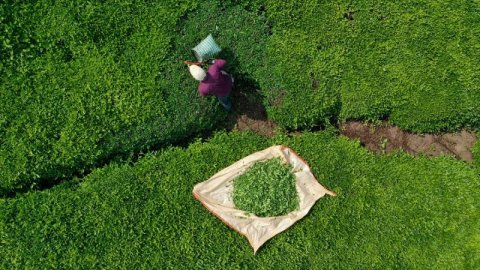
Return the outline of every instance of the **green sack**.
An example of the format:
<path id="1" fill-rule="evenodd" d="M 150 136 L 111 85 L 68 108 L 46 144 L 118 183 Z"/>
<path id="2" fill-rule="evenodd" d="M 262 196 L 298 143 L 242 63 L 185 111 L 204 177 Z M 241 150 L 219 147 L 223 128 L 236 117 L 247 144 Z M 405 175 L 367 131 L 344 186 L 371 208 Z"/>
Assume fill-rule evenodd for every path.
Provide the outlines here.
<path id="1" fill-rule="evenodd" d="M 221 52 L 221 49 L 217 43 L 216 43 L 211 34 L 209 34 L 205 39 L 200 42 L 197 46 L 192 49 L 195 56 L 199 62 L 203 62 L 205 60 L 212 58 L 220 52 Z"/>

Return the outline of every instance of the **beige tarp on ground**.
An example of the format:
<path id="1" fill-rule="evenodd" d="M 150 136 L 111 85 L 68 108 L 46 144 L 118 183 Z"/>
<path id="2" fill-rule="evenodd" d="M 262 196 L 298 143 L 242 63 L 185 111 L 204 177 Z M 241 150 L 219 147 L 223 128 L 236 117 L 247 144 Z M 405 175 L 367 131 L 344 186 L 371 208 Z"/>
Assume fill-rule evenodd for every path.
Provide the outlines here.
<path id="1" fill-rule="evenodd" d="M 290 148 L 283 146 L 274 146 L 252 154 L 223 169 L 206 181 L 195 185 L 193 190 L 193 194 L 206 208 L 230 227 L 247 237 L 255 253 L 264 243 L 277 234 L 285 230 L 306 215 L 317 200 L 327 194 L 333 196 L 337 195 L 333 192 L 328 190 L 318 183 L 306 162 L 301 158 Z M 299 197 L 299 210 L 290 213 L 286 215 L 273 217 L 259 217 L 241 210 L 235 208 L 231 194 L 233 190 L 233 180 L 238 176 L 242 174 L 257 161 L 270 159 L 275 157 L 280 157 L 286 162 L 293 166 L 294 175 L 296 176 L 296 187 Z"/>

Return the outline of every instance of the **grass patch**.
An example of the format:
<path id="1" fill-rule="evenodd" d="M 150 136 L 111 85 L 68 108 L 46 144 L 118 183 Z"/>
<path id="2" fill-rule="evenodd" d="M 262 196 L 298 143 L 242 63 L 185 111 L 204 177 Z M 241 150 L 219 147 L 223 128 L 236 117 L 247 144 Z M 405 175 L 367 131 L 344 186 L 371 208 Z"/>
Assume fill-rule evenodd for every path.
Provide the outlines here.
<path id="1" fill-rule="evenodd" d="M 259 161 L 255 163 L 243 174 L 239 176 L 234 180 L 233 201 L 237 209 L 243 210 L 254 214 L 261 217 L 278 216 L 284 215 L 298 209 L 299 205 L 299 199 L 296 187 L 296 179 L 292 171 L 292 167 L 283 163 L 280 158 L 275 158 L 265 161 Z"/>

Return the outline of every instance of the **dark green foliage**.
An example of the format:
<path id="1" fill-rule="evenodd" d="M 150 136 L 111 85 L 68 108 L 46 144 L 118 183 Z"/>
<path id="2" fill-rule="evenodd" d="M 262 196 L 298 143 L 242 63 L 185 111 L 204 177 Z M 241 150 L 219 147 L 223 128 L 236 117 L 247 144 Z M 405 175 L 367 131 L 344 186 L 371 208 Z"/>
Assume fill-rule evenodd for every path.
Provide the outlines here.
<path id="1" fill-rule="evenodd" d="M 243 174 L 234 179 L 233 186 L 233 201 L 236 208 L 242 210 L 249 212 L 261 217 L 266 217 L 279 216 L 287 214 L 298 209 L 299 205 L 299 197 L 296 188 L 296 179 L 292 172 L 293 167 L 283 163 L 280 158 L 274 158 L 267 161 L 256 162 Z"/>
<path id="2" fill-rule="evenodd" d="M 0 265 L 4 269 L 27 268 L 89 268 L 168 269 L 181 267 L 187 269 L 322 269 L 329 268 L 344 269 L 363 268 L 442 269 L 451 268 L 478 269 L 480 265 L 480 177 L 471 166 L 451 158 L 443 157 L 435 159 L 416 158 L 400 153 L 388 156 L 375 156 L 360 147 L 359 143 L 337 138 L 329 133 L 309 134 L 291 137 L 279 136 L 269 141 L 253 135 L 220 133 L 207 143 L 196 142 L 186 149 L 172 148 L 155 155 L 148 155 L 133 166 L 115 164 L 97 170 L 81 181 L 58 186 L 48 191 L 28 193 L 17 198 L 0 200 Z M 255 256 L 245 237 L 230 229 L 195 200 L 191 193 L 193 186 L 239 159 L 251 153 L 279 143 L 289 146 L 306 160 L 320 183 L 338 193 L 337 197 L 326 197 L 319 200 L 304 219 L 271 240 Z"/>

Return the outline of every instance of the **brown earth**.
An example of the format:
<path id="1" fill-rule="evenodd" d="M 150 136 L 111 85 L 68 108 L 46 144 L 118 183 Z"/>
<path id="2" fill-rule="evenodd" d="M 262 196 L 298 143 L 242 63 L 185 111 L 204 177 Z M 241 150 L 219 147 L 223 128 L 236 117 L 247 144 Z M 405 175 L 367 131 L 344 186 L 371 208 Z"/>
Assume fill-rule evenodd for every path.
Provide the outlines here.
<path id="1" fill-rule="evenodd" d="M 458 159 L 468 161 L 473 161 L 471 150 L 477 139 L 475 133 L 464 130 L 456 133 L 432 134 L 415 134 L 404 131 L 397 127 L 389 125 L 386 121 L 379 125 L 369 124 L 356 121 L 351 121 L 341 125 L 340 130 L 341 134 L 349 138 L 360 140 L 361 144 L 371 151 L 380 154 L 385 154 L 400 149 L 415 156 L 422 154 L 426 155 L 430 157 L 444 155 L 449 155 L 454 156 Z M 260 94 L 256 91 L 246 93 L 239 91 L 233 91 L 232 96 L 233 112 L 229 114 L 225 128 L 228 130 L 247 131 L 251 131 L 263 136 L 273 136 L 278 126 L 272 121 L 268 119 L 267 113 L 260 97 Z"/>
<path id="2" fill-rule="evenodd" d="M 355 121 L 346 123 L 341 126 L 341 133 L 347 137 L 354 139 L 359 139 L 362 144 L 368 149 L 376 153 L 382 154 L 391 152 L 398 149 L 402 149 L 406 152 L 415 155 L 424 154 L 430 157 L 444 155 L 450 155 L 454 156 L 458 159 L 469 161 L 473 161 L 471 150 L 477 139 L 475 133 L 464 130 L 456 133 L 448 133 L 435 135 L 431 134 L 414 134 L 403 131 L 400 128 L 392 126 L 387 123 L 379 125 L 367 124 Z"/>
<path id="3" fill-rule="evenodd" d="M 228 130 L 251 131 L 263 136 L 273 136 L 277 127 L 275 123 L 268 119 L 266 110 L 261 100 L 259 93 L 246 93 L 235 91 L 233 91 L 231 96 L 233 108 L 233 112 L 229 114 L 227 121 L 226 127 Z"/>

